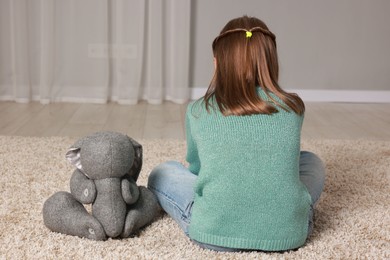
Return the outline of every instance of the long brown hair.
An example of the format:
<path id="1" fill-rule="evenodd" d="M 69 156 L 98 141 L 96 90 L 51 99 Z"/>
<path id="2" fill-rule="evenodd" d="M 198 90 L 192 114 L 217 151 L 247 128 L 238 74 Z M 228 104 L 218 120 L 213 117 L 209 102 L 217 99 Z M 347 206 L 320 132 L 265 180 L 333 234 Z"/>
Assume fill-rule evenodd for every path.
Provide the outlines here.
<path id="1" fill-rule="evenodd" d="M 253 17 L 244 16 L 229 21 L 222 30 L 219 36 L 215 38 L 212 45 L 214 56 L 216 60 L 216 67 L 215 72 L 208 89 L 203 99 L 205 103 L 207 111 L 212 107 L 210 100 L 214 98 L 221 112 L 225 115 L 240 115 L 263 114 L 270 114 L 278 112 L 277 106 L 287 111 L 293 111 L 298 114 L 303 114 L 305 109 L 304 103 L 296 94 L 288 93 L 281 89 L 278 83 L 279 69 L 275 36 L 268 28 L 265 23 L 258 19 Z M 261 98 L 257 92 L 256 87 L 261 87 L 271 101 L 266 101 Z"/>

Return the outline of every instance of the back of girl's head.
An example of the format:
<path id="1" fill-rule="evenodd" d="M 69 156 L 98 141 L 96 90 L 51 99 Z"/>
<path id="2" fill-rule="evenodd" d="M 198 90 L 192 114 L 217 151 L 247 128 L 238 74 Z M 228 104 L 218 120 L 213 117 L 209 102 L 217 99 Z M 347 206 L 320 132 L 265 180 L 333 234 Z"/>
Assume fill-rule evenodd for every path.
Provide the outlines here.
<path id="1" fill-rule="evenodd" d="M 278 85 L 279 69 L 275 36 L 268 28 L 265 23 L 258 19 L 253 17 L 244 16 L 229 21 L 222 30 L 219 36 L 216 37 L 212 44 L 213 52 L 216 62 L 216 67 L 214 76 L 204 97 L 207 109 L 209 109 L 211 99 L 215 98 L 218 107 L 224 115 L 272 114 L 278 111 L 277 106 L 287 111 L 291 110 L 299 114 L 304 113 L 304 105 L 301 99 L 297 95 L 288 93 L 282 90 Z M 258 94 L 257 87 L 261 87 L 267 95 L 271 102 L 263 100 Z M 284 102 L 277 101 L 276 96 Z"/>

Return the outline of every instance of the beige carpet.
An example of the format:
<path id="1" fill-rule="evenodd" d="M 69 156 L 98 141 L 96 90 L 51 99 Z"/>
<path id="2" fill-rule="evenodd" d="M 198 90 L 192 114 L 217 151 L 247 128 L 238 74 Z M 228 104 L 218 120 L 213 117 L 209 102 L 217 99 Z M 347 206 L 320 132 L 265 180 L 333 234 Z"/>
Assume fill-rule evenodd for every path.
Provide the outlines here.
<path id="1" fill-rule="evenodd" d="M 282 254 L 258 252 L 244 253 L 218 253 L 201 249 L 191 243 L 182 233 L 174 222 L 166 215 L 141 232 L 138 237 L 121 240 L 110 240 L 103 242 L 98 242 L 50 232 L 43 224 L 41 212 L 43 202 L 56 191 L 69 190 L 68 182 L 73 169 L 64 158 L 66 150 L 75 140 L 70 138 L 56 138 L 0 137 L 0 165 L 1 169 L 0 194 L 0 259 L 22 259 L 26 258 L 45 259 L 202 259 L 390 259 L 390 142 L 352 141 L 303 141 L 303 148 L 313 151 L 320 155 L 326 163 L 327 171 L 327 179 L 325 191 L 318 207 L 314 233 L 306 245 L 298 250 Z M 152 167 L 165 160 L 174 159 L 183 161 L 185 152 L 185 143 L 180 141 L 138 140 L 144 145 L 144 166 L 139 183 L 145 185 L 147 176 Z"/>

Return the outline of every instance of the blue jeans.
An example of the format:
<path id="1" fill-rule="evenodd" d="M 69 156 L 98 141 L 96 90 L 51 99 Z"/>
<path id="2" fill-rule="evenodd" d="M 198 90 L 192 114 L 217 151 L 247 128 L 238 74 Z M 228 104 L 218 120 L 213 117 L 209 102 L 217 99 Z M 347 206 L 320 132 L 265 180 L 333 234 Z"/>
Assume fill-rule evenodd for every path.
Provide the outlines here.
<path id="1" fill-rule="evenodd" d="M 148 187 L 156 196 L 161 206 L 179 225 L 186 235 L 188 235 L 188 228 L 190 224 L 192 208 L 194 200 L 194 187 L 197 176 L 190 172 L 185 166 L 178 162 L 173 161 L 169 161 L 159 165 L 153 169 L 149 177 L 148 183 Z M 325 179 L 325 168 L 321 160 L 314 153 L 302 151 L 300 157 L 300 179 L 305 185 L 312 199 L 312 203 L 309 218 L 309 235 L 312 231 L 313 227 L 313 214 L 315 206 L 323 190 Z M 242 250 L 234 248 L 228 248 L 204 244 L 194 241 L 197 244 L 203 248 L 219 251 L 228 251 L 233 252 Z"/>

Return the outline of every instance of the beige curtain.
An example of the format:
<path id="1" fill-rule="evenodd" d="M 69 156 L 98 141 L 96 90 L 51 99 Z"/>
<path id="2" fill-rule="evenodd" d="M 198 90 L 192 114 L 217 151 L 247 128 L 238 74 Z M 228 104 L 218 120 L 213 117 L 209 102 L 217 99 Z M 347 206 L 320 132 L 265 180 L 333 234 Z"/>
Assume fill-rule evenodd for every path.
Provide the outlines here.
<path id="1" fill-rule="evenodd" d="M 134 104 L 143 99 L 151 103 L 159 103 L 167 99 L 181 104 L 189 98 L 189 75 L 190 17 L 191 7 L 190 0 L 165 0 L 161 1 L 147 0 L 66 0 L 0 0 L 0 100 L 14 100 L 18 102 L 28 102 L 32 100 L 38 100 L 43 103 L 63 101 L 78 102 L 94 102 L 103 103 L 111 100 L 125 104 Z"/>

